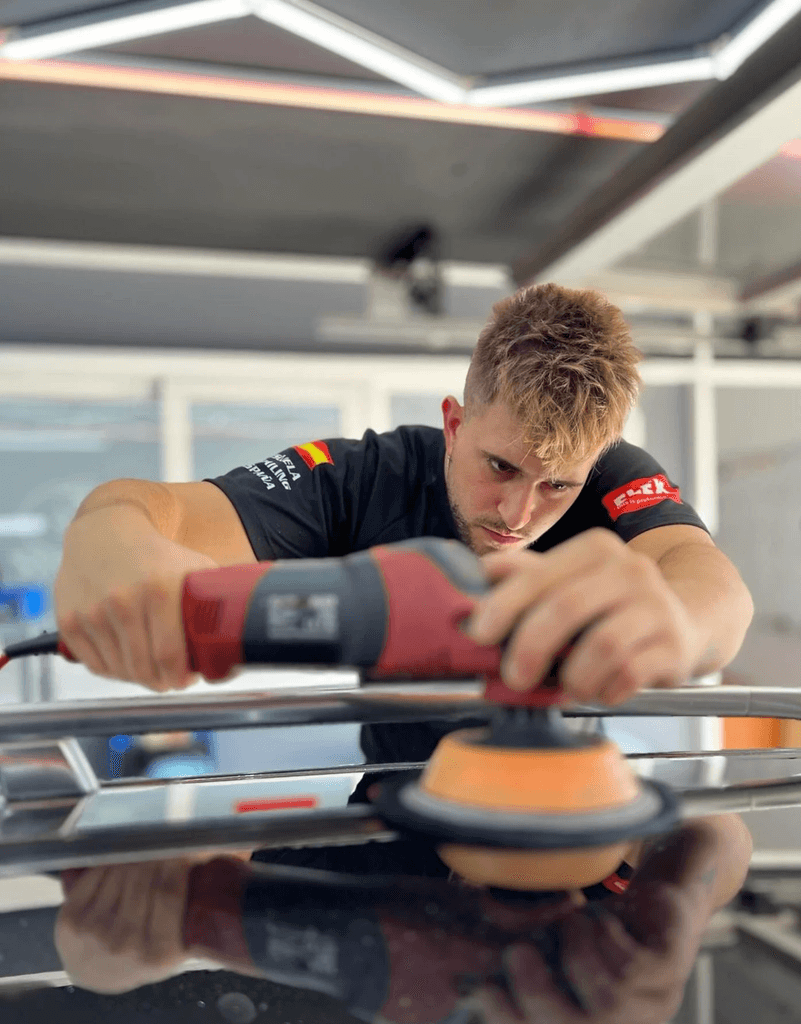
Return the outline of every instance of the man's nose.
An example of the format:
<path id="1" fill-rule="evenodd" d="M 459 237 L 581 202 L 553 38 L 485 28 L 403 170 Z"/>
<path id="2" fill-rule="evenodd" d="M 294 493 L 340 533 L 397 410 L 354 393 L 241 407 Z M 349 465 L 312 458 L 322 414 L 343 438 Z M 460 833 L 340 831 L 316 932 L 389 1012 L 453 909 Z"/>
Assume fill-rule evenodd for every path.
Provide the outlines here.
<path id="1" fill-rule="evenodd" d="M 498 511 L 509 532 L 519 532 L 527 526 L 531 518 L 534 500 L 532 487 L 528 486 L 514 488 L 510 488 L 504 495 L 503 499 L 497 504 Z"/>

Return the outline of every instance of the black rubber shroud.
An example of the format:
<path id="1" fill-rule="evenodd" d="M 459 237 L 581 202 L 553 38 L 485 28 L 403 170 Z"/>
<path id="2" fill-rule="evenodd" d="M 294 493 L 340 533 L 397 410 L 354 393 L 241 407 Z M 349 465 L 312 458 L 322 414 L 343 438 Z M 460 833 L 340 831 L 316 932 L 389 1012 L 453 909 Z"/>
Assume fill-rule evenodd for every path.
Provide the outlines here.
<path id="1" fill-rule="evenodd" d="M 565 832 L 530 828 L 509 828 L 496 825 L 488 820 L 485 828 L 471 824 L 462 826 L 444 822 L 431 815 L 410 808 L 403 804 L 400 798 L 401 791 L 407 786 L 417 782 L 423 772 L 413 771 L 382 781 L 380 791 L 372 802 L 383 819 L 389 824 L 403 831 L 439 843 L 456 843 L 461 845 L 500 848 L 536 850 L 582 848 L 610 845 L 619 842 L 668 832 L 675 828 L 680 819 L 680 807 L 678 798 L 669 787 L 651 780 L 640 780 L 642 786 L 653 791 L 660 799 L 660 809 L 649 819 L 634 826 Z"/>

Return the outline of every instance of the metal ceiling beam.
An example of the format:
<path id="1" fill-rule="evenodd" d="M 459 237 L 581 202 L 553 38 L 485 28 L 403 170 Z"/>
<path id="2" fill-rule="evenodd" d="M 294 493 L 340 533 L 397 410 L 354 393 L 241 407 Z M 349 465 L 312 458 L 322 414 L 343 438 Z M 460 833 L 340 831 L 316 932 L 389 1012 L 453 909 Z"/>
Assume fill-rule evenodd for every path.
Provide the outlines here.
<path id="1" fill-rule="evenodd" d="M 791 264 L 749 282 L 740 291 L 739 298 L 742 303 L 763 303 L 771 298 L 776 299 L 779 292 L 788 298 L 793 297 L 797 307 L 801 290 L 801 259 Z"/>
<path id="2" fill-rule="evenodd" d="M 696 310 L 718 315 L 738 315 L 742 312 L 735 281 L 711 274 L 686 272 L 677 273 L 623 268 L 610 268 L 579 277 L 560 276 L 559 282 L 567 286 L 592 288 L 600 291 L 627 313 L 658 312 L 682 313 L 691 316 Z"/>
<path id="3" fill-rule="evenodd" d="M 41 59 L 120 43 L 136 39 L 243 17 L 251 13 L 249 0 L 186 0 L 182 4 L 163 0 L 140 0 L 78 15 L 57 18 L 0 32 L 0 57 L 11 60 Z"/>
<path id="4" fill-rule="evenodd" d="M 518 283 L 545 278 L 579 278 L 622 259 L 760 166 L 798 134 L 801 103 L 801 15 L 740 69 L 732 78 L 712 89 L 679 118 L 657 142 L 639 152 L 614 178 L 588 198 L 556 235 L 536 252 L 519 259 L 512 270 Z"/>
<path id="5" fill-rule="evenodd" d="M 420 94 L 442 102 L 464 103 L 468 101 L 470 80 L 454 73 L 308 0 L 250 0 L 254 14 L 266 22 L 280 28 L 358 65 L 409 88 Z"/>
<path id="6" fill-rule="evenodd" d="M 58 56 L 156 34 L 240 17 L 250 14 L 430 98 L 443 102 L 480 106 L 518 105 L 683 82 L 727 79 L 801 11 L 801 0 L 772 0 L 735 30 L 693 52 L 678 52 L 652 59 L 628 59 L 572 66 L 559 73 L 480 78 L 459 75 L 309 0 L 185 0 L 181 3 L 167 3 L 163 0 L 141 0 L 72 17 L 55 19 L 11 31 L 0 49 L 0 58 L 16 60 Z"/>
<path id="7" fill-rule="evenodd" d="M 283 254 L 257 253 L 109 243 L 97 243 L 0 237 L 0 265 L 62 268 L 74 271 L 108 272 L 220 278 L 300 281 L 365 286 L 370 280 L 372 265 L 370 260 L 329 256 L 302 256 Z M 440 268 L 444 282 L 451 287 L 493 289 L 510 287 L 508 270 L 504 265 L 449 261 L 443 261 Z"/>

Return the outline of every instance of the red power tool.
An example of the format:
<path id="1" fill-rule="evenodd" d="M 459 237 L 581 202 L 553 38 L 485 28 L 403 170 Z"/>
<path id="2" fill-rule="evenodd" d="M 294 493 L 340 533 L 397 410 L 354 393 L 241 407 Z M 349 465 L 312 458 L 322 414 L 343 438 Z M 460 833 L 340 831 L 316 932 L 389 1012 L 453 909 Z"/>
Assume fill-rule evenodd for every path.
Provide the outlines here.
<path id="1" fill-rule="evenodd" d="M 499 671 L 501 648 L 476 644 L 462 631 L 462 624 L 488 586 L 479 560 L 461 543 L 434 538 L 424 538 L 395 545 L 381 546 L 340 558 L 288 560 L 197 571 L 186 576 L 181 601 L 189 667 L 209 680 L 224 679 L 238 666 L 251 664 L 342 665 L 362 669 L 370 678 L 461 678 L 486 675 L 489 687 L 487 698 L 536 707 L 554 702 L 553 692 L 538 690 L 522 695 L 500 686 Z M 33 654 L 59 653 L 70 659 L 70 652 L 53 632 L 6 648 L 5 660 Z"/>

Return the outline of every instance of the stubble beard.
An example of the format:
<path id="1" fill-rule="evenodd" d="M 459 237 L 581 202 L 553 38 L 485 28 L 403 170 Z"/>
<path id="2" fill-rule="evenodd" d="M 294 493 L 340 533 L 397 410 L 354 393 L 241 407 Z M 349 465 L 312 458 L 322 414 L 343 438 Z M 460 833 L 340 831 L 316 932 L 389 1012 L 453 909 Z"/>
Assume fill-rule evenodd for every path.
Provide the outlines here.
<path id="1" fill-rule="evenodd" d="M 446 489 L 451 512 L 460 540 L 477 553 L 468 522 L 459 508 L 453 496 L 447 473 L 446 476 Z"/>
<path id="2" fill-rule="evenodd" d="M 450 475 L 451 456 L 446 455 L 444 472 L 447 496 L 451 512 L 460 540 L 476 554 L 480 556 L 488 554 L 499 549 L 488 543 L 483 550 L 480 550 L 471 531 L 471 526 L 461 511 L 454 495 Z M 477 522 L 472 524 L 477 528 L 482 526 L 499 533 L 506 533 L 506 526 L 500 523 Z M 525 547 L 532 543 L 534 538 L 520 539 L 525 541 L 519 547 Z"/>
<path id="3" fill-rule="evenodd" d="M 464 543 L 472 550 L 477 553 L 468 522 L 462 513 L 454 497 L 450 476 L 451 456 L 447 453 L 445 459 L 444 473 L 447 496 L 451 512 L 460 540 Z"/>

